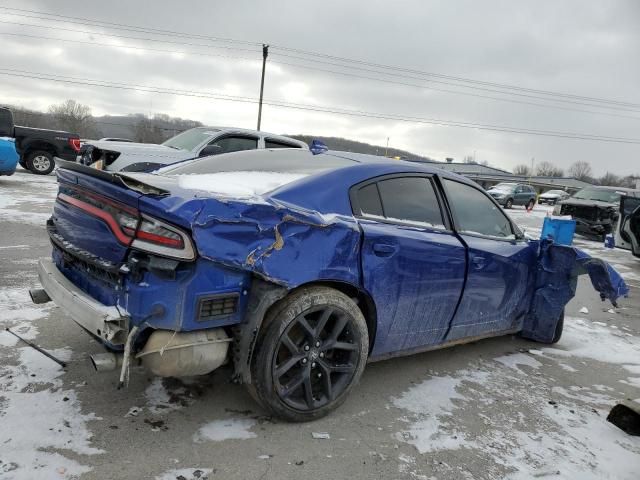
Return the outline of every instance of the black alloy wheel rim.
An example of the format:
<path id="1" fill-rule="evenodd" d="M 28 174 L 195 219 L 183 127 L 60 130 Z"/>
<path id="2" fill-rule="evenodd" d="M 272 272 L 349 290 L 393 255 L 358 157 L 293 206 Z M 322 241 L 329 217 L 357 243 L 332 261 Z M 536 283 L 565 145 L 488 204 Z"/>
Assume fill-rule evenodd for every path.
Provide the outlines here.
<path id="1" fill-rule="evenodd" d="M 294 319 L 279 338 L 272 362 L 272 376 L 276 393 L 282 402 L 288 406 L 300 411 L 312 411 L 327 405 L 337 398 L 350 384 L 358 366 L 360 346 L 359 336 L 354 334 L 353 318 L 337 307 L 321 306 L 303 312 Z"/>

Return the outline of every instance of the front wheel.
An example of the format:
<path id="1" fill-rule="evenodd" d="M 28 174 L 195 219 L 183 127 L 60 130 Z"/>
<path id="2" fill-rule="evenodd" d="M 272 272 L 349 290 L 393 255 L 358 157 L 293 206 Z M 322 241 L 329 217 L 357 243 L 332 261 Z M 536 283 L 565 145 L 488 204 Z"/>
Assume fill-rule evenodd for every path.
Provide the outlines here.
<path id="1" fill-rule="evenodd" d="M 262 405 L 275 415 L 286 420 L 296 422 L 310 421 L 324 416 L 342 404 L 363 373 L 368 355 L 369 341 L 366 322 L 358 306 L 348 297 L 339 291 L 325 287 L 309 287 L 297 291 L 276 304 L 265 320 L 266 324 L 261 333 L 252 362 L 252 384 L 250 391 Z"/>
<path id="2" fill-rule="evenodd" d="M 511 209 L 513 206 L 513 199 L 509 198 L 505 203 L 505 208 L 507 209 Z"/>
<path id="3" fill-rule="evenodd" d="M 36 174 L 42 175 L 46 175 L 52 172 L 55 167 L 55 162 L 52 154 L 48 152 L 44 151 L 34 151 L 28 155 L 26 162 L 27 169 Z"/>

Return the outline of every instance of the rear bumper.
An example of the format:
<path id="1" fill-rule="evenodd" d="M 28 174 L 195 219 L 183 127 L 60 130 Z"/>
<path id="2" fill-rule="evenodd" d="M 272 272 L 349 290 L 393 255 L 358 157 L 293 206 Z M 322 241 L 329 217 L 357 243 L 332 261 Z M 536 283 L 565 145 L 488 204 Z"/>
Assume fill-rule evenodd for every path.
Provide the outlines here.
<path id="1" fill-rule="evenodd" d="M 107 306 L 97 301 L 77 287 L 62 274 L 51 259 L 40 259 L 37 268 L 39 278 L 43 288 L 52 300 L 68 314 L 73 320 L 90 333 L 99 338 L 104 342 L 113 346 L 124 345 L 128 331 L 129 318 L 121 314 L 116 306 Z"/>

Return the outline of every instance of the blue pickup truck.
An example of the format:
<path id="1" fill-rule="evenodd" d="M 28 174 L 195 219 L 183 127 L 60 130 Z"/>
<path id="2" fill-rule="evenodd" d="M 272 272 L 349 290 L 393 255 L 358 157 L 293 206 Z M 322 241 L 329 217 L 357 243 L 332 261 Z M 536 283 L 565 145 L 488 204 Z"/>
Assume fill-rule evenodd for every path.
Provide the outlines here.
<path id="1" fill-rule="evenodd" d="M 15 142 L 12 138 L 0 137 L 0 176 L 5 176 L 14 175 L 19 158 L 15 148 Z"/>

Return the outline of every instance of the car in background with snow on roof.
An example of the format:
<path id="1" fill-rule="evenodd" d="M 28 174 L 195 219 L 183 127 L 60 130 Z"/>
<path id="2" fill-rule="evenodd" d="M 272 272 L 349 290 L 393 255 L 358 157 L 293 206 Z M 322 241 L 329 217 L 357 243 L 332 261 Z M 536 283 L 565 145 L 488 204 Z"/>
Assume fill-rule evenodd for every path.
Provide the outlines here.
<path id="1" fill-rule="evenodd" d="M 568 199 L 571 195 L 569 193 L 562 190 L 549 190 L 538 196 L 538 203 L 541 204 L 555 205 L 557 202 Z"/>
<path id="2" fill-rule="evenodd" d="M 147 172 L 185 160 L 239 151 L 261 149 L 295 148 L 308 149 L 307 143 L 291 138 L 260 131 L 227 127 L 197 127 L 182 132 L 160 144 L 135 143 L 130 141 L 115 141 L 111 139 L 85 142 L 77 157 L 77 161 L 85 165 L 91 165 L 97 168 L 112 171 Z"/>
<path id="3" fill-rule="evenodd" d="M 178 377 L 206 374 L 229 362 L 234 380 L 246 384 L 251 395 L 271 413 L 292 422 L 319 419 L 342 403 L 359 380 L 367 362 L 514 333 L 539 342 L 555 343 L 562 334 L 565 305 L 575 293 L 577 275 L 588 271 L 602 298 L 614 301 L 628 289 L 612 267 L 571 247 L 528 239 L 490 196 L 469 179 L 425 165 L 347 152 L 314 153 L 300 148 L 238 152 L 188 161 L 152 173 L 106 172 L 74 163 L 62 162 L 58 169 L 59 192 L 47 228 L 52 245 L 52 258 L 39 261 L 38 274 L 43 288 L 30 290 L 36 304 L 52 300 L 111 352 L 91 356 L 97 369 L 120 369 L 120 384 L 126 384 L 129 364 L 139 361 L 157 375 Z"/>

